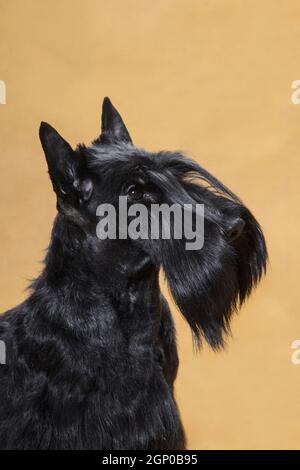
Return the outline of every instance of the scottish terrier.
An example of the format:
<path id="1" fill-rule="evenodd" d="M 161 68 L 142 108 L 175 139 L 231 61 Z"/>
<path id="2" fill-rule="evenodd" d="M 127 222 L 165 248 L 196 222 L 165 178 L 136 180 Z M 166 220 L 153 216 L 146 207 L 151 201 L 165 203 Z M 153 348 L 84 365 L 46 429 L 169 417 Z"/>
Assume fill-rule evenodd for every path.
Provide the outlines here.
<path id="1" fill-rule="evenodd" d="M 149 450 L 184 449 L 186 444 L 184 431 L 174 396 L 174 381 L 179 367 L 174 325 L 168 304 L 159 287 L 159 272 L 162 267 L 173 298 L 190 327 L 195 344 L 199 347 L 204 340 L 214 349 L 222 348 L 230 328 L 230 320 L 266 270 L 267 252 L 262 230 L 251 213 L 234 193 L 198 164 L 178 152 L 148 152 L 134 145 L 121 117 L 109 99 L 103 101 L 101 135 L 88 147 L 80 144 L 74 151 L 50 124 L 41 123 L 40 137 L 57 202 L 57 213 L 42 273 L 31 285 L 30 295 L 23 303 L 0 316 L 0 339 L 6 347 L 6 364 L 0 365 L 0 449 L 144 449 Z M 147 208 L 154 204 L 204 205 L 204 241 L 200 249 L 186 250 L 185 237 L 97 237 L 97 208 L 102 204 L 110 204 L 118 209 L 120 195 L 125 198 L 129 207 L 137 203 Z"/>

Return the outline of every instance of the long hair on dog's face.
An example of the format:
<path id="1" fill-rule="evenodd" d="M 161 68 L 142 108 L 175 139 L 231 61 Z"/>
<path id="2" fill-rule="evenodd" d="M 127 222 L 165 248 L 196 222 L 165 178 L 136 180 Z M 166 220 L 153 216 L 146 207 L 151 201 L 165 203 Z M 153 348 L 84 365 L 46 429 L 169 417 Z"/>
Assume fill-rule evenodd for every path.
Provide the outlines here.
<path id="1" fill-rule="evenodd" d="M 165 152 L 151 153 L 135 147 L 121 117 L 109 100 L 105 99 L 103 104 L 101 136 L 90 147 L 80 146 L 74 151 L 64 139 L 49 125 L 41 124 L 40 137 L 45 153 L 54 190 L 57 196 L 59 211 L 86 230 L 92 230 L 97 206 L 103 202 L 117 204 L 119 195 L 127 195 L 129 205 L 138 202 L 148 207 L 152 204 L 204 205 L 204 243 L 200 250 L 186 250 L 186 239 L 177 239 L 135 240 L 137 246 L 147 252 L 155 264 L 162 266 L 173 298 L 190 326 L 197 344 L 204 338 L 213 349 L 224 346 L 224 335 L 230 331 L 229 323 L 231 316 L 246 299 L 265 271 L 267 260 L 267 252 L 264 237 L 258 222 L 237 196 L 198 164 L 177 152 Z M 95 234 L 95 243 L 102 243 L 97 239 Z"/>
<path id="2" fill-rule="evenodd" d="M 201 250 L 186 250 L 185 240 L 160 240 L 160 253 L 162 266 L 172 295 L 181 312 L 188 322 L 198 345 L 204 337 L 214 350 L 224 345 L 224 335 L 230 331 L 230 317 L 242 304 L 265 272 L 267 260 L 267 250 L 262 230 L 252 214 L 233 193 L 214 177 L 200 166 L 178 154 L 164 154 L 165 164 L 168 168 L 169 176 L 168 185 L 173 188 L 173 195 L 177 191 L 177 201 L 181 200 L 183 204 L 204 204 L 204 242 Z"/>

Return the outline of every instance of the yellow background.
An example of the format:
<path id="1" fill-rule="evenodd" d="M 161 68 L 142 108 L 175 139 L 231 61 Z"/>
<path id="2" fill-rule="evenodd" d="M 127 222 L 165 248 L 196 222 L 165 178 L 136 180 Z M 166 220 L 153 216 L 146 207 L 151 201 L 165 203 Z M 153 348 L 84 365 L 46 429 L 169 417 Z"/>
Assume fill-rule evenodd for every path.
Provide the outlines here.
<path id="1" fill-rule="evenodd" d="M 300 337 L 299 279 L 300 271 L 299 240 L 300 236 L 299 207 L 300 106 L 291 102 L 291 83 L 300 77 L 300 3 L 296 0 L 97 0 L 0 0 L 0 77 L 7 85 L 7 105 L 0 105 L 0 195 L 1 217 L 0 248 L 0 306 L 3 311 L 25 298 L 27 279 L 35 277 L 39 271 L 55 213 L 55 201 L 46 172 L 46 166 L 38 138 L 38 129 L 41 119 L 50 122 L 74 145 L 82 141 L 88 143 L 98 135 L 100 127 L 100 107 L 103 96 L 108 95 L 120 111 L 136 144 L 152 149 L 184 149 L 237 193 L 252 210 L 264 228 L 270 255 L 269 273 L 233 323 L 233 335 L 225 352 L 215 354 L 205 349 L 197 356 L 193 352 L 189 330 L 175 311 L 181 363 L 176 392 L 188 438 L 189 448 L 220 449 L 300 448 L 300 367 L 291 363 L 291 343 Z"/>

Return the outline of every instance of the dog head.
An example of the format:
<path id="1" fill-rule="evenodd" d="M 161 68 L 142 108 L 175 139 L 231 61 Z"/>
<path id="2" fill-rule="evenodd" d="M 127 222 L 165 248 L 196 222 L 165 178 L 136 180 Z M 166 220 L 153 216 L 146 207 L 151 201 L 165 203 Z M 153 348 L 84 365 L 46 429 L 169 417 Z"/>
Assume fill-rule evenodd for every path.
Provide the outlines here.
<path id="1" fill-rule="evenodd" d="M 204 229 L 200 249 L 186 249 L 186 235 L 178 236 L 163 237 L 161 230 L 157 237 L 130 237 L 135 245 L 146 252 L 157 266 L 162 266 L 172 294 L 180 310 L 190 326 L 198 345 L 204 337 L 212 348 L 218 348 L 224 345 L 224 333 L 228 333 L 231 316 L 245 300 L 266 270 L 267 252 L 263 233 L 256 219 L 237 196 L 201 166 L 178 152 L 163 152 L 153 153 L 134 146 L 122 118 L 109 99 L 105 98 L 103 103 L 101 135 L 88 147 L 80 145 L 74 150 L 49 124 L 41 123 L 40 138 L 45 153 L 52 185 L 57 197 L 57 207 L 66 219 L 93 235 L 96 243 L 101 243 L 96 234 L 98 207 L 106 203 L 117 207 L 122 196 L 129 207 L 138 204 L 147 209 L 148 222 L 152 216 L 149 211 L 153 205 L 188 207 L 195 213 L 195 207 L 203 207 L 202 218 Z M 169 227 L 176 225 L 176 216 L 169 223 Z"/>

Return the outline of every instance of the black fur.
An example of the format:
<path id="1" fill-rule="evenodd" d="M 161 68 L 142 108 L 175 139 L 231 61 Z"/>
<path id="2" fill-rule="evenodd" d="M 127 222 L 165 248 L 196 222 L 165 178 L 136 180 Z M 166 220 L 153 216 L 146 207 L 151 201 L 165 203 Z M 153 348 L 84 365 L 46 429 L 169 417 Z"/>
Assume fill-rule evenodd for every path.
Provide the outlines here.
<path id="1" fill-rule="evenodd" d="M 250 293 L 265 271 L 267 255 L 263 234 L 253 215 L 232 192 L 199 165 L 178 153 L 167 152 L 151 153 L 135 147 L 119 114 L 106 97 L 103 105 L 102 134 L 90 147 L 80 146 L 74 151 L 49 124 L 41 123 L 40 135 L 57 201 L 58 213 L 54 225 L 43 272 L 31 286 L 31 294 L 26 301 L 0 317 L 0 339 L 6 343 L 7 351 L 6 365 L 0 365 L 0 449 L 185 449 L 185 437 L 173 392 L 178 363 L 174 326 L 168 305 L 159 288 L 158 273 L 162 266 L 174 299 L 191 328 L 197 345 L 204 339 L 215 349 L 224 346 L 224 335 L 229 332 L 230 317 Z M 136 185 L 133 194 L 128 196 L 129 203 L 137 198 L 144 203 L 203 203 L 205 207 L 205 243 L 200 251 L 186 251 L 183 240 L 99 240 L 96 236 L 96 207 L 103 202 L 117 203 L 119 195 L 126 194 L 129 185 Z"/>

